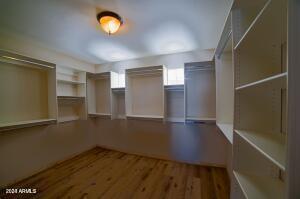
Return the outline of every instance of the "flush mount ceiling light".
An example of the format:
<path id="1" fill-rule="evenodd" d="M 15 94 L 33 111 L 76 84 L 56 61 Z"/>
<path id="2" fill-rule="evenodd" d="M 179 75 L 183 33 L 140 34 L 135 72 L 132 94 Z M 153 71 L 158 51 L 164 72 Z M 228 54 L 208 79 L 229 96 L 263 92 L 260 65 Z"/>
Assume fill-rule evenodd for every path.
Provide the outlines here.
<path id="1" fill-rule="evenodd" d="M 117 14 L 113 12 L 107 11 L 103 11 L 105 12 L 102 12 L 97 15 L 97 19 L 101 26 L 103 30 L 109 34 L 110 35 L 116 33 L 119 29 L 123 22 L 122 18 Z"/>

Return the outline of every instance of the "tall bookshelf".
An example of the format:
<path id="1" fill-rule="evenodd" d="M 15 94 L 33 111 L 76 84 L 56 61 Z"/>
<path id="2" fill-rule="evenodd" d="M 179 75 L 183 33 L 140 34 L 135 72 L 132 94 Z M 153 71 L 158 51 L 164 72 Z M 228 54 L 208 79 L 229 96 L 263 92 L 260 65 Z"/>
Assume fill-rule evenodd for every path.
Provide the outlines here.
<path id="1" fill-rule="evenodd" d="M 281 0 L 260 0 L 252 1 L 240 0 L 234 2 L 232 9 L 232 22 L 234 66 L 234 124 L 233 147 L 233 169 L 234 177 L 231 194 L 233 199 L 248 198 L 262 199 L 267 198 L 285 198 L 286 177 L 287 121 L 287 79 L 288 75 L 287 64 L 287 5 L 285 1 Z"/>

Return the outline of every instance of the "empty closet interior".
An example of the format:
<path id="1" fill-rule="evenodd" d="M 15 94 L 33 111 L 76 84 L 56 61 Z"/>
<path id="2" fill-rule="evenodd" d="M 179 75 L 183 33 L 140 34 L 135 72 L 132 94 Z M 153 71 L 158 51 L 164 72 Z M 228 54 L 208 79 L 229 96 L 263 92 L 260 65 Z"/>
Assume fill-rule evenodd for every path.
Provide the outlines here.
<path id="1" fill-rule="evenodd" d="M 163 119 L 164 115 L 164 97 L 163 76 L 164 66 L 155 66 L 153 67 L 146 67 L 134 69 L 127 69 L 126 72 L 126 105 L 126 114 L 127 118 L 138 118 Z"/>
<path id="2" fill-rule="evenodd" d="M 0 124 L 0 130 L 8 130 L 16 128 L 29 127 L 33 125 L 38 125 L 55 123 L 57 118 L 56 99 L 56 90 L 55 83 L 56 81 L 55 64 L 37 60 L 17 54 L 11 53 L 6 51 L 0 50 L 0 75 L 1 87 Z"/>
<path id="3" fill-rule="evenodd" d="M 111 110 L 112 115 L 111 118 L 114 119 L 126 119 L 126 114 L 125 91 L 125 73 L 121 73 L 111 72 L 111 101 L 112 105 Z"/>
<path id="4" fill-rule="evenodd" d="M 187 121 L 215 121 L 216 116 L 216 112 L 215 108 L 216 100 L 215 69 L 213 62 L 202 62 L 200 63 L 186 63 L 184 68 L 185 80 L 185 117 Z"/>
<path id="5" fill-rule="evenodd" d="M 96 5 L 102 8 L 102 3 L 109 8 L 125 6 L 123 19 L 117 13 L 112 13 L 120 30 L 106 32 L 106 28 L 112 28 L 111 24 L 102 29 L 101 12 L 92 21 L 88 17 L 100 9 L 85 2 L 74 2 L 74 8 L 67 0 L 51 4 L 42 2 L 27 8 L 23 2 L 15 7 L 8 1 L 2 5 L 11 12 L 24 14 L 25 25 L 8 31 L 1 27 L 9 27 L 5 21 L 5 9 L 0 8 L 0 155 L 3 159 L 0 168 L 0 190 L 21 185 L 25 178 L 30 182 L 45 174 L 60 195 L 65 189 L 75 194 L 96 194 L 96 185 L 103 181 L 103 195 L 113 198 L 118 194 L 111 190 L 120 189 L 129 197 L 144 198 L 160 193 L 172 198 L 179 192 L 187 198 L 276 199 L 298 198 L 298 160 L 294 154 L 298 145 L 297 120 L 297 77 L 299 57 L 297 56 L 298 42 L 296 22 L 299 8 L 290 1 L 280 0 L 233 0 L 226 3 L 206 0 L 163 2 L 131 3 L 127 0 L 113 4 L 100 0 Z M 159 12 L 163 16 L 174 16 L 182 24 L 161 19 L 162 28 L 148 22 L 160 17 Z M 66 17 L 67 8 L 75 10 L 74 14 L 79 20 L 78 33 L 72 29 L 76 21 L 71 17 Z M 181 7 L 192 11 L 186 16 L 179 16 L 177 9 Z M 37 17 L 40 9 L 54 17 Z M 203 20 L 191 21 L 195 16 L 199 17 L 209 15 Z M 167 12 L 159 10 L 161 5 L 171 8 Z M 130 13 L 136 10 L 142 10 L 148 8 L 148 12 Z M 85 179 L 80 174 L 96 174 Z M 38 194 L 43 194 L 45 188 L 43 183 Z M 55 22 L 56 17 L 53 13 L 65 20 Z M 63 173 L 64 179 L 53 179 L 58 176 Z M 145 19 L 146 25 L 141 27 L 141 19 Z M 100 169 L 108 169 L 108 173 L 101 173 Z M 79 190 L 77 183 L 86 186 Z M 67 184 L 56 185 L 61 180 Z M 47 22 L 51 28 L 47 28 L 43 23 Z M 152 188 L 153 194 L 148 190 L 147 185 Z M 78 14 L 78 7 L 84 11 Z M 21 158 L 11 158 L 19 154 Z M 17 36 L 22 32 L 25 36 Z"/>
<path id="6" fill-rule="evenodd" d="M 88 74 L 87 77 L 87 83 L 88 105 L 88 115 L 92 117 L 105 116 L 110 118 L 111 116 L 111 77 L 110 72 L 104 72 L 106 73 L 92 74 Z"/>

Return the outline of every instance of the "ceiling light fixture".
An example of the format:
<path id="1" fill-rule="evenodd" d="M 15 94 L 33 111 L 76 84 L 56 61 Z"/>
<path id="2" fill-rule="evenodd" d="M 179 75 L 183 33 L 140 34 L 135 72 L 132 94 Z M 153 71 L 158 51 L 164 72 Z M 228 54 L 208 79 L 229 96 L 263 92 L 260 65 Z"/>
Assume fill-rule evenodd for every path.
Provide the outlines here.
<path id="1" fill-rule="evenodd" d="M 123 22 L 122 18 L 117 14 L 113 12 L 107 11 L 103 11 L 105 12 L 102 12 L 97 15 L 97 19 L 101 26 L 103 30 L 109 34 L 110 35 L 116 33 L 119 29 Z"/>

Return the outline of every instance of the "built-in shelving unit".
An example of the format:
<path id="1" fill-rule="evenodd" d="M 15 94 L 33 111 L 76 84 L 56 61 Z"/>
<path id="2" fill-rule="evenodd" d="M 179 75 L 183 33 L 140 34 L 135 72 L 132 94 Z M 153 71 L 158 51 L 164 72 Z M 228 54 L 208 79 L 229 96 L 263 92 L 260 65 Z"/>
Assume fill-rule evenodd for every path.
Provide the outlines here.
<path id="1" fill-rule="evenodd" d="M 164 88 L 163 71 L 165 70 L 163 66 L 155 66 L 151 67 L 148 67 L 129 69 L 126 70 L 126 91 L 125 95 L 126 101 L 126 117 L 129 119 L 156 119 L 163 120 L 164 116 Z"/>
<path id="2" fill-rule="evenodd" d="M 281 0 L 255 1 L 247 1 L 241 0 L 235 2 L 232 9 L 232 34 L 233 38 L 234 88 L 234 121 L 233 152 L 233 163 L 234 177 L 232 193 L 232 199 L 249 198 L 261 199 L 276 198 L 285 198 L 287 150 L 287 81 L 288 77 L 287 62 L 287 8 L 286 1 Z"/>
<path id="3" fill-rule="evenodd" d="M 82 98 L 64 97 L 60 98 L 59 96 L 58 101 L 58 121 L 59 123 L 68 122 L 79 120 L 85 120 L 86 118 L 86 107 L 85 98 L 81 97 Z"/>
<path id="4" fill-rule="evenodd" d="M 58 110 L 58 123 L 64 122 L 68 122 L 77 120 L 86 119 L 86 72 L 77 70 L 69 67 L 59 66 L 56 71 L 57 77 L 57 88 Z"/>
<path id="5" fill-rule="evenodd" d="M 197 62 L 195 63 L 186 63 L 184 68 L 185 82 L 185 120 L 188 122 L 215 122 L 216 118 L 216 85 L 214 63 L 212 62 Z"/>
<path id="6" fill-rule="evenodd" d="M 241 137 L 245 140 L 253 147 L 277 165 L 280 169 L 285 170 L 285 157 L 286 150 L 285 141 L 286 137 L 285 136 L 281 134 L 269 133 L 261 133 L 248 131 L 236 130 L 235 132 Z"/>
<path id="7" fill-rule="evenodd" d="M 233 47 L 232 43 L 233 43 L 232 37 L 231 12 L 230 12 L 226 20 L 220 40 L 215 53 L 215 59 L 216 81 L 216 121 L 217 125 L 221 131 L 225 136 L 230 143 L 234 142 L 233 141 L 233 125 L 234 103 L 234 83 L 233 53 Z"/>
<path id="8" fill-rule="evenodd" d="M 86 73 L 85 72 L 76 70 L 72 68 L 59 66 L 57 68 L 57 95 L 58 97 L 62 96 L 77 97 L 85 97 L 86 95 L 86 76 L 85 78 Z"/>
<path id="9" fill-rule="evenodd" d="M 0 50 L 0 89 L 1 93 L 0 100 L 1 98 L 0 109 L 0 131 L 3 131 L 20 128 L 30 127 L 38 125 L 42 125 L 51 124 L 56 122 L 57 112 L 56 86 L 55 81 L 56 81 L 55 64 L 31 58 L 11 52 Z"/>
<path id="10" fill-rule="evenodd" d="M 126 107 L 125 100 L 125 73 L 121 73 L 111 72 L 111 99 L 112 107 L 111 105 L 112 111 L 112 116 L 111 114 L 112 119 L 126 119 L 126 115 L 125 108 Z"/>
<path id="11" fill-rule="evenodd" d="M 248 175 L 243 173 L 234 172 L 234 176 L 236 180 L 236 183 L 238 183 L 239 187 L 236 187 L 236 190 L 240 188 L 243 194 L 242 196 L 238 196 L 239 199 L 245 198 L 250 199 L 266 199 L 264 198 L 280 199 L 284 198 L 284 196 L 283 183 L 277 180 L 275 180 L 271 178 L 261 177 L 252 175 Z"/>
<path id="12" fill-rule="evenodd" d="M 236 32 L 233 42 L 234 46 L 237 46 L 246 36 L 256 22 L 257 20 L 263 12 L 270 0 L 255 0 L 251 1 L 245 0 L 235 0 L 232 7 L 233 7 L 232 11 L 233 17 L 236 20 L 233 20 L 233 27 L 235 34 Z"/>
<path id="13" fill-rule="evenodd" d="M 88 106 L 88 115 L 91 117 L 104 117 L 111 118 L 111 72 L 103 72 L 105 73 L 89 74 L 87 76 L 87 86 Z"/>
<path id="14" fill-rule="evenodd" d="M 165 98 L 164 106 L 165 110 L 164 111 L 165 114 L 164 119 L 167 122 L 185 122 L 185 106 L 184 108 L 185 103 L 184 82 L 184 68 L 165 68 L 164 73 L 164 100 Z"/>
<path id="15" fill-rule="evenodd" d="M 164 104 L 165 110 L 165 121 L 170 122 L 185 122 L 184 99 L 184 85 L 166 85 L 164 86 L 165 92 L 164 97 L 165 95 L 165 106 Z"/>

